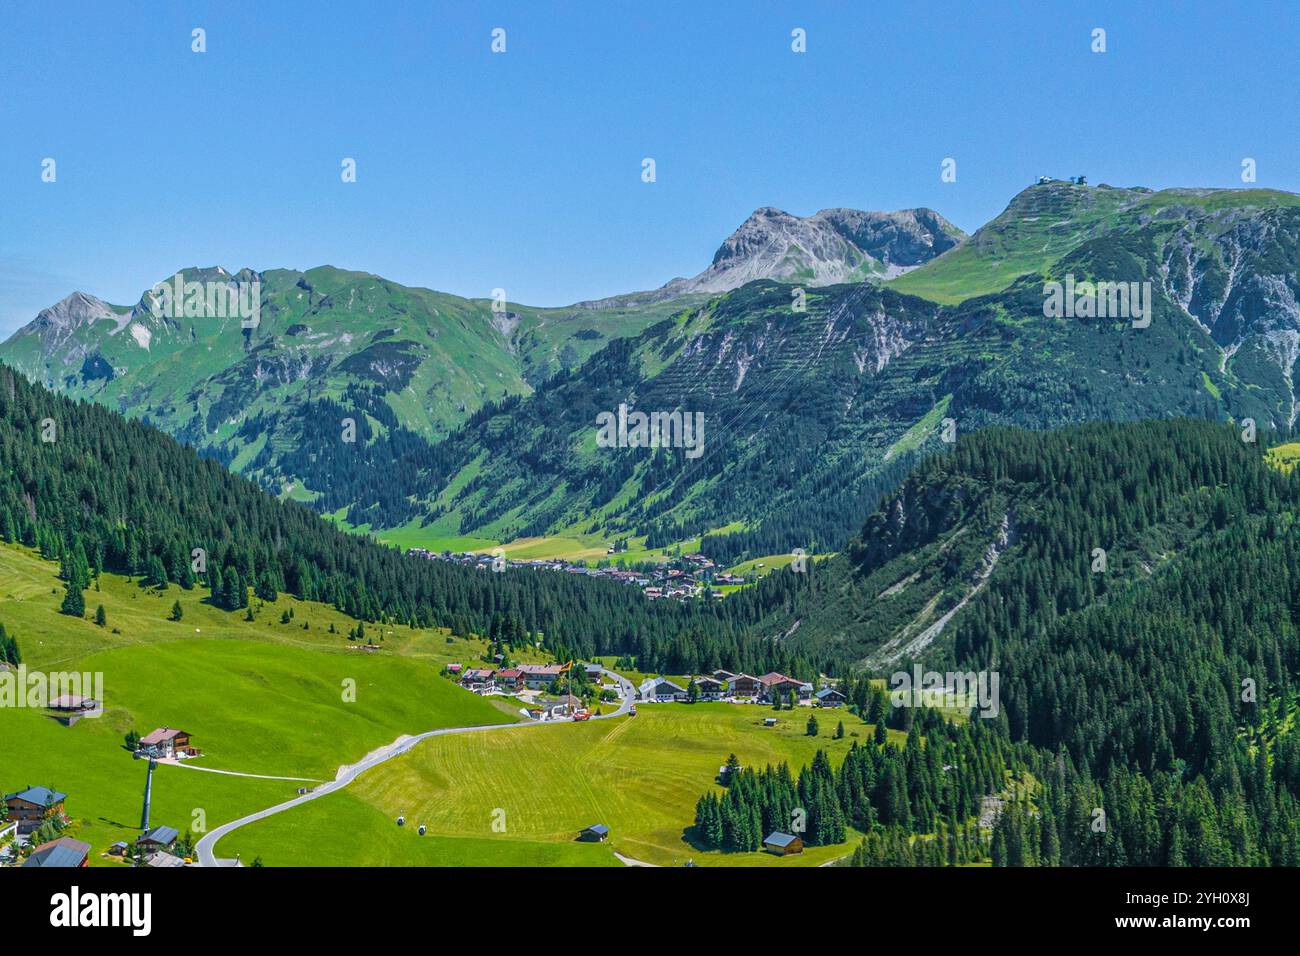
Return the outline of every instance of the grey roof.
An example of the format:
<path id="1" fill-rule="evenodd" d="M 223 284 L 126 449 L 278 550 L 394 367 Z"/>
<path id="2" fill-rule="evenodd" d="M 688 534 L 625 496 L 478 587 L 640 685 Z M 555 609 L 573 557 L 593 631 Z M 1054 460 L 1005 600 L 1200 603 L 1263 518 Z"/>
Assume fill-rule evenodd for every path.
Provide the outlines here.
<path id="1" fill-rule="evenodd" d="M 845 695 L 835 687 L 826 687 L 816 692 L 816 696 L 819 698 L 823 698 L 833 693 L 842 697 Z"/>
<path id="2" fill-rule="evenodd" d="M 789 845 L 798 838 L 793 835 L 780 832 L 774 832 L 767 837 L 764 841 L 764 845 L 775 845 L 783 848 Z"/>
<path id="3" fill-rule="evenodd" d="M 158 868 L 164 868 L 183 867 L 185 864 L 182 859 L 172 854 L 160 851 L 152 856 L 146 866 Z"/>
<path id="4" fill-rule="evenodd" d="M 24 867 L 52 867 L 73 868 L 78 867 L 90 851 L 90 844 L 70 838 L 60 838 L 41 846 L 23 863 Z"/>
<path id="5" fill-rule="evenodd" d="M 49 807 L 66 799 L 66 795 L 52 790 L 43 786 L 35 786 L 17 792 L 5 795 L 4 799 L 7 801 L 14 798 L 18 798 L 43 807 Z"/>
<path id="6" fill-rule="evenodd" d="M 584 830 L 598 834 L 607 834 L 609 830 L 608 826 L 601 824 L 595 824 L 586 828 Z"/>
<path id="7" fill-rule="evenodd" d="M 660 676 L 655 678 L 649 678 L 641 685 L 644 687 L 648 684 L 652 683 L 656 689 L 665 685 L 677 692 L 684 692 L 684 688 L 681 687 L 674 682 L 664 677 Z"/>
<path id="8" fill-rule="evenodd" d="M 165 826 L 159 826 L 148 831 L 139 838 L 138 842 L 148 841 L 151 842 L 156 842 L 163 845 L 169 845 L 175 842 L 179 835 L 178 831 L 173 828 Z"/>

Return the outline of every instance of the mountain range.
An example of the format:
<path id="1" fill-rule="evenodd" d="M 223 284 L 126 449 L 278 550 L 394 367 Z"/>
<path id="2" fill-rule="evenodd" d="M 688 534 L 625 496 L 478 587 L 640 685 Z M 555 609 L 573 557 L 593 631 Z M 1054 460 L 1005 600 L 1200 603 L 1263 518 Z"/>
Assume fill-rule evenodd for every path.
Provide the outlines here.
<path id="1" fill-rule="evenodd" d="M 1131 420 L 1185 415 L 1216 420 L 1252 418 L 1262 427 L 1289 427 L 1297 417 L 1294 368 L 1300 344 L 1300 196 L 1266 190 L 1130 189 L 1047 181 L 1021 191 L 1003 213 L 968 237 L 930 209 L 878 214 L 832 208 L 803 219 L 762 207 L 725 241 L 706 270 L 656 289 L 552 310 L 461 298 L 327 267 L 297 273 L 182 269 L 184 280 L 261 283 L 261 319 L 256 329 L 241 329 L 237 319 L 160 318 L 146 296 L 124 308 L 78 292 L 43 312 L 0 347 L 0 359 L 45 385 L 148 421 L 270 488 L 372 529 L 407 527 L 430 537 L 472 535 L 487 539 L 584 533 L 660 546 L 704 536 L 705 552 L 728 559 L 806 548 L 837 551 L 923 452 L 939 447 L 943 433 L 1004 424 L 1046 428 L 1091 420 Z M 620 409 L 703 414 L 703 453 L 676 448 L 610 450 L 596 445 L 597 416 Z M 1150 323 L 1143 328 L 1123 317 L 1056 318 L 1046 315 L 1044 282 L 1150 282 Z M 357 424 L 356 443 L 339 440 L 345 418 Z"/>

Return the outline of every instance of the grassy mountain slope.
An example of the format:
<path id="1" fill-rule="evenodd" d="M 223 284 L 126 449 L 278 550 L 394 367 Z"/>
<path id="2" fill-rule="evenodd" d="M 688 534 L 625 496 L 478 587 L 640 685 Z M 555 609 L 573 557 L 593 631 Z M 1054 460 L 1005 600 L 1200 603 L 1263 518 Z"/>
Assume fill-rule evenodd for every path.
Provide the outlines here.
<path id="1" fill-rule="evenodd" d="M 475 300 L 399 285 L 377 276 L 325 267 L 302 272 L 283 270 L 230 274 L 218 269 L 186 269 L 180 273 L 184 282 L 261 282 L 260 322 L 255 329 L 242 329 L 240 319 L 207 314 L 167 317 L 153 309 L 147 292 L 134 307 L 112 306 L 79 293 L 47 311 L 0 346 L 0 358 L 35 380 L 76 397 L 88 398 L 153 424 L 240 469 L 261 449 L 292 440 L 292 435 L 269 432 L 248 443 L 236 436 L 250 415 L 293 408 L 321 397 L 341 397 L 351 385 L 376 393 L 406 430 L 435 441 L 486 402 L 531 391 L 532 384 L 580 360 L 612 338 L 638 331 L 678 306 L 667 301 L 633 309 L 539 309 L 510 304 L 495 312 L 489 299 Z"/>
<path id="2" fill-rule="evenodd" d="M 57 565 L 20 546 L 0 544 L 0 622 L 18 641 L 28 671 L 102 672 L 105 715 L 65 727 L 35 708 L 0 707 L 0 790 L 10 792 L 30 784 L 48 784 L 68 794 L 67 809 L 75 824 L 71 836 L 92 843 L 91 866 L 109 863 L 99 855 L 113 842 L 138 836 L 146 768 L 123 748 L 124 733 L 174 725 L 190 731 L 205 755 L 195 766 L 271 775 L 330 780 L 338 768 L 413 730 L 511 721 L 512 714 L 437 677 L 445 661 L 477 659 L 486 646 L 477 640 L 448 639 L 446 631 L 393 628 L 379 635 L 382 651 L 363 654 L 343 635 L 357 623 L 329 606 L 285 596 L 255 605 L 252 622 L 212 606 L 201 591 L 165 590 L 106 571 L 86 594 L 87 604 L 106 608 L 105 626 L 58 613 L 62 588 Z M 291 797 L 301 782 L 236 777 L 161 766 L 154 777 L 152 823 L 185 830 L 201 819 L 210 827 Z M 356 681 L 356 701 L 343 699 L 343 679 Z M 169 620 L 172 603 L 178 600 L 184 613 L 180 621 Z M 280 623 L 281 614 L 293 608 L 293 622 Z"/>
<path id="3" fill-rule="evenodd" d="M 1092 187 L 1054 181 L 1028 188 L 1015 197 L 1004 212 L 944 254 L 889 282 L 894 289 L 948 305 L 1004 290 L 1023 274 L 1047 274 L 1058 260 L 1083 243 L 1109 234 L 1132 231 L 1154 220 L 1213 218 L 1225 225 L 1249 211 L 1300 205 L 1300 195 L 1265 189 L 1225 190 L 1168 189 L 1157 192 L 1142 188 L 1126 189 L 1104 185 Z"/>

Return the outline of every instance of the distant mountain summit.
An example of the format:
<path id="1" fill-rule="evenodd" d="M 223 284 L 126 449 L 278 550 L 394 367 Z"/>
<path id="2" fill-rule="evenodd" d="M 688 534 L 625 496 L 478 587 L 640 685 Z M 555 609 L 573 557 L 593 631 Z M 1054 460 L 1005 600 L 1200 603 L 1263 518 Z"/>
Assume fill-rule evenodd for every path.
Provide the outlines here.
<path id="1" fill-rule="evenodd" d="M 712 295 L 731 291 L 759 279 L 802 283 L 809 287 L 896 277 L 933 259 L 960 243 L 966 234 L 933 210 L 921 208 L 889 212 L 874 212 L 843 208 L 826 209 L 804 218 L 767 206 L 755 210 L 720 246 L 708 268 L 691 278 L 676 278 L 657 289 L 583 304 L 594 307 L 651 302 L 697 294 Z"/>
<path id="2" fill-rule="evenodd" d="M 892 277 L 929 261 L 957 244 L 965 234 L 931 209 L 916 209 L 893 212 L 872 212 L 840 208 L 823 210 L 811 216 L 801 218 L 769 206 L 756 210 L 718 249 L 709 268 L 692 279 L 676 280 L 668 285 L 675 293 L 688 292 L 718 293 L 732 290 L 757 279 L 796 280 L 815 286 L 862 280 L 873 276 Z"/>
<path id="3" fill-rule="evenodd" d="M 78 331 L 92 326 L 102 320 L 113 320 L 117 332 L 129 319 L 129 312 L 115 307 L 92 295 L 77 291 L 38 313 L 34 319 L 16 333 L 15 337 L 33 337 L 39 341 L 42 349 L 50 353 L 61 352 L 67 362 L 84 357 L 84 349 L 78 349 L 73 341 Z"/>

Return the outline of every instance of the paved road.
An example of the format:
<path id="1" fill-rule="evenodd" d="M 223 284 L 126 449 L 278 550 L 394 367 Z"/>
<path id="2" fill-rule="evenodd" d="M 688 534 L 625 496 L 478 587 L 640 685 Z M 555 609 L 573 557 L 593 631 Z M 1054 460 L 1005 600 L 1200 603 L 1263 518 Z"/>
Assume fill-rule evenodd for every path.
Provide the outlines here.
<path id="1" fill-rule="evenodd" d="M 335 780 L 322 784 L 311 791 L 277 805 L 261 810 L 220 826 L 204 835 L 194 846 L 199 866 L 221 866 L 213 851 L 220 839 L 237 829 L 255 821 L 272 816 L 345 787 L 367 770 L 409 751 L 420 742 L 429 738 L 443 735 L 516 729 L 554 724 L 558 721 L 528 721 L 517 723 L 484 725 L 433 730 L 400 740 L 378 751 L 356 764 L 344 768 Z M 615 679 L 623 692 L 623 699 L 618 709 L 611 713 L 591 718 L 597 720 L 622 716 L 628 713 L 635 702 L 634 689 L 630 681 L 615 672 L 602 668 L 600 672 Z"/>
<path id="2" fill-rule="evenodd" d="M 158 766 L 174 766 L 189 770 L 220 774 L 247 778 L 277 780 L 312 783 L 322 782 L 315 778 L 304 778 L 284 776 L 276 776 L 246 773 L 199 766 L 185 762 L 177 762 L 164 764 L 160 761 Z"/>

